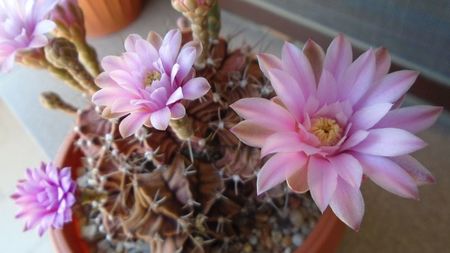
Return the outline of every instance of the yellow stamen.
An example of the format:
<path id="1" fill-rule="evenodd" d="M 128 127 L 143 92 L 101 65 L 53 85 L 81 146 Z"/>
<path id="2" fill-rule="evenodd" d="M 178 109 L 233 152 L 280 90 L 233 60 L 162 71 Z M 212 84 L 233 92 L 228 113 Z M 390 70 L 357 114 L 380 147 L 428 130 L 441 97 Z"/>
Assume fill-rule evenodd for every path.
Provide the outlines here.
<path id="1" fill-rule="evenodd" d="M 144 82 L 146 87 L 150 87 L 154 80 L 155 81 L 159 81 L 161 78 L 161 73 L 160 73 L 157 71 L 152 71 L 148 73 L 146 77 Z"/>
<path id="2" fill-rule="evenodd" d="M 310 131 L 312 133 L 319 139 L 322 145 L 327 146 L 331 146 L 336 144 L 342 137 L 342 133 L 343 133 L 342 129 L 336 121 L 336 120 L 328 118 L 320 117 L 321 118 L 316 118 L 312 120 L 312 125 Z"/>

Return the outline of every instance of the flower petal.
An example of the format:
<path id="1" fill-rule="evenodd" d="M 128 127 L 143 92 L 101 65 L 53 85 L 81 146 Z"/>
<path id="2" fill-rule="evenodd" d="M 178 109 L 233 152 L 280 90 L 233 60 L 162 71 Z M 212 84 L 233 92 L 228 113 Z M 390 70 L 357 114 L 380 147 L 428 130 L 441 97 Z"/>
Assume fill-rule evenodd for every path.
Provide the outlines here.
<path id="1" fill-rule="evenodd" d="M 180 103 L 177 103 L 170 107 L 171 114 L 171 118 L 174 119 L 178 119 L 183 118 L 186 114 L 186 110 L 184 106 Z"/>
<path id="2" fill-rule="evenodd" d="M 330 202 L 330 206 L 333 211 L 339 219 L 354 230 L 358 231 L 360 227 L 364 213 L 365 206 L 363 198 L 358 186 L 357 188 L 349 184 L 344 180 L 338 177 L 336 189 L 332 198 Z"/>
<path id="3" fill-rule="evenodd" d="M 357 159 L 356 159 L 351 155 L 345 153 L 341 153 L 333 157 L 328 157 L 328 159 L 331 163 L 339 176 L 352 186 L 352 187 L 359 188 L 362 180 L 363 170 Z"/>
<path id="4" fill-rule="evenodd" d="M 364 130 L 357 130 L 357 131 L 351 134 L 344 142 L 341 147 L 341 151 L 344 151 L 350 149 L 363 141 L 369 134 L 369 132 Z"/>
<path id="5" fill-rule="evenodd" d="M 391 160 L 387 158 L 375 156 L 365 155 L 361 155 L 357 154 L 356 157 L 362 166 L 364 170 L 364 174 L 366 175 L 373 181 L 378 185 L 386 190 L 395 194 L 402 197 L 409 198 L 418 199 L 418 191 L 417 186 L 415 182 L 411 176 L 403 169 L 397 164 Z"/>
<path id="6" fill-rule="evenodd" d="M 282 69 L 282 63 L 280 59 L 273 55 L 264 53 L 261 53 L 257 55 L 258 62 L 261 70 L 267 78 L 268 76 L 269 78 L 269 70 L 274 69 Z"/>
<path id="7" fill-rule="evenodd" d="M 388 73 L 389 70 L 391 65 L 391 58 L 389 53 L 387 49 L 385 48 L 377 48 L 376 50 L 375 48 L 376 68 L 374 80 L 376 81 L 379 80 Z"/>
<path id="8" fill-rule="evenodd" d="M 363 105 L 366 105 L 380 103 L 394 103 L 404 95 L 414 83 L 418 76 L 418 72 L 407 70 L 402 70 L 391 73 L 387 75 L 382 79 L 381 79 L 380 83 L 373 87 L 373 89 L 363 101 Z"/>
<path id="9" fill-rule="evenodd" d="M 275 155 L 268 160 L 264 165 L 259 172 L 257 176 L 257 194 L 259 195 L 263 193 L 284 181 L 289 177 L 293 175 L 295 171 L 300 170 L 306 163 L 306 157 L 300 153 L 281 153 Z"/>
<path id="10" fill-rule="evenodd" d="M 277 132 L 272 135 L 265 141 L 261 151 L 261 156 L 263 157 L 270 154 L 274 153 L 297 152 L 303 152 L 307 154 L 307 155 L 311 155 L 319 152 L 320 150 L 303 142 L 300 138 L 299 134 L 295 132 Z"/>
<path id="11" fill-rule="evenodd" d="M 350 42 L 346 39 L 344 35 L 339 34 L 331 43 L 327 50 L 324 61 L 324 69 L 328 70 L 332 74 L 336 80 L 340 80 L 345 71 L 352 62 L 352 50 Z"/>
<path id="12" fill-rule="evenodd" d="M 341 98 L 350 100 L 352 104 L 356 104 L 367 92 L 373 84 L 375 72 L 375 55 L 373 50 L 370 49 L 364 53 L 357 58 L 348 68 L 344 73 L 342 80 L 337 79 L 338 83 L 342 85 L 342 89 L 339 89 Z"/>
<path id="13" fill-rule="evenodd" d="M 293 192 L 298 193 L 303 193 L 308 192 L 309 188 L 307 180 L 307 167 L 305 166 L 299 170 L 297 170 L 289 177 L 286 180 L 288 186 Z"/>
<path id="14" fill-rule="evenodd" d="M 392 104 L 388 103 L 379 103 L 381 104 L 376 104 L 365 107 L 359 110 L 354 113 L 351 119 L 352 125 L 352 129 L 359 130 L 366 130 L 371 128 L 377 123 L 388 113 L 392 106 Z"/>
<path id="15" fill-rule="evenodd" d="M 296 126 L 296 122 L 295 121 L 286 109 L 275 103 L 270 100 L 262 98 L 245 98 L 239 100 L 231 105 L 230 106 L 239 116 L 245 119 L 257 119 L 262 122 L 265 122 L 262 124 L 268 128 L 273 129 L 279 131 L 294 131 Z"/>
<path id="16" fill-rule="evenodd" d="M 146 112 L 134 112 L 125 117 L 120 123 L 119 126 L 119 131 L 122 137 L 125 138 L 137 132 L 148 118 L 149 114 Z"/>
<path id="17" fill-rule="evenodd" d="M 436 182 L 436 180 L 429 170 L 422 165 L 421 163 L 411 156 L 407 155 L 404 156 L 394 157 L 390 159 L 393 161 L 403 168 L 415 181 L 418 185 L 430 184 Z"/>
<path id="18" fill-rule="evenodd" d="M 313 156 L 309 159 L 308 170 L 308 184 L 310 189 L 311 195 L 313 199 L 321 211 L 324 212 L 330 201 L 336 188 L 337 180 L 337 175 L 331 163 L 323 158 L 318 158 Z"/>
<path id="19" fill-rule="evenodd" d="M 263 126 L 260 121 L 256 120 L 244 120 L 239 123 L 229 130 L 244 143 L 250 146 L 257 147 L 262 147 L 268 137 L 274 133 L 274 131 Z"/>
<path id="20" fill-rule="evenodd" d="M 272 86 L 279 97 L 283 103 L 288 109 L 291 114 L 300 122 L 303 116 L 303 112 L 302 108 L 305 102 L 305 98 L 302 91 L 295 80 L 287 73 L 283 71 L 275 69 L 271 69 L 269 72 L 269 78 L 271 82 Z"/>
<path id="21" fill-rule="evenodd" d="M 442 111 L 442 107 L 430 106 L 424 105 L 422 106 L 414 106 L 397 109 L 391 111 L 374 127 L 381 128 L 400 128 L 409 132 L 416 133 L 426 129 L 433 125 L 439 116 Z"/>
<path id="22" fill-rule="evenodd" d="M 190 100 L 194 100 L 199 98 L 203 96 L 210 90 L 210 86 L 208 82 L 205 78 L 201 77 L 197 77 L 197 78 L 190 79 L 187 83 L 182 86 L 183 91 L 184 99 Z"/>
<path id="23" fill-rule="evenodd" d="M 365 140 L 356 146 L 352 148 L 352 150 L 367 154 L 373 155 L 384 156 L 398 156 L 408 154 L 423 148 L 427 145 L 421 139 L 410 133 L 406 131 L 400 129 L 392 128 L 383 128 L 379 129 L 374 129 L 369 131 L 369 134 Z"/>
<path id="24" fill-rule="evenodd" d="M 297 82 L 300 87 L 303 94 L 307 97 L 315 93 L 316 88 L 316 84 L 313 70 L 308 59 L 296 46 L 286 41 L 282 49 L 282 59 L 284 70 L 288 72 Z"/>
<path id="25" fill-rule="evenodd" d="M 337 83 L 332 74 L 328 71 L 324 69 L 322 72 L 318 85 L 317 92 L 317 96 L 319 100 L 322 104 L 330 104 L 336 102 L 338 99 L 338 87 Z"/>
<path id="26" fill-rule="evenodd" d="M 322 74 L 323 64 L 325 56 L 325 54 L 323 50 L 317 43 L 310 39 L 308 39 L 303 48 L 303 52 L 304 54 L 308 59 L 313 70 L 315 77 L 316 82 L 318 82 Z"/>
<path id="27" fill-rule="evenodd" d="M 169 108 L 167 107 L 165 107 L 161 109 L 152 113 L 150 117 L 150 121 L 153 127 L 156 129 L 163 131 L 167 129 L 171 116 L 171 112 Z"/>

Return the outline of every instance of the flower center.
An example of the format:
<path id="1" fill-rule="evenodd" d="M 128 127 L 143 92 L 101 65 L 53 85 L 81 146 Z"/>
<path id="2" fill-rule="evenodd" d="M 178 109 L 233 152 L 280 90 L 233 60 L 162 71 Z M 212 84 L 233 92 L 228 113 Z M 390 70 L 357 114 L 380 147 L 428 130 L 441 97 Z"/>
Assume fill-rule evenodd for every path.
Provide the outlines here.
<path id="1" fill-rule="evenodd" d="M 336 120 L 328 118 L 320 117 L 312 120 L 312 125 L 310 131 L 312 133 L 319 139 L 322 145 L 327 146 L 331 146 L 336 144 L 342 137 L 342 129 L 336 121 Z"/>
<path id="2" fill-rule="evenodd" d="M 159 81 L 161 78 L 161 73 L 157 71 L 152 71 L 148 73 L 144 81 L 146 87 L 150 87 L 154 80 L 155 81 Z"/>

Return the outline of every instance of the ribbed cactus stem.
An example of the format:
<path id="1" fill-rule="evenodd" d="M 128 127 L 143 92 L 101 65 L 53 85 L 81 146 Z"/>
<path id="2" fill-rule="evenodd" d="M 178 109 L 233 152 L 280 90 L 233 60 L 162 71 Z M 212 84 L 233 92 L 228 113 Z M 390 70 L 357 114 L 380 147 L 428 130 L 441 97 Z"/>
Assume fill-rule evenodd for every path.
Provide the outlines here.
<path id="1" fill-rule="evenodd" d="M 93 77 L 91 75 L 81 63 L 78 58 L 78 53 L 75 45 L 68 40 L 64 38 L 54 38 L 45 48 L 45 55 L 48 61 L 49 61 L 58 68 L 66 69 L 80 84 L 88 93 L 95 93 L 99 88 L 95 85 Z"/>
<path id="2" fill-rule="evenodd" d="M 172 0 L 172 5 L 177 11 L 181 12 L 184 16 L 188 18 L 191 23 L 191 27 L 194 40 L 198 40 L 202 43 L 203 49 L 202 53 L 197 60 L 197 67 L 202 68 L 206 65 L 206 61 L 208 56 L 210 39 L 208 21 L 208 14 L 212 7 L 216 5 L 217 0 Z"/>
<path id="3" fill-rule="evenodd" d="M 208 15 L 208 21 L 209 39 L 212 43 L 213 42 L 218 40 L 221 28 L 221 19 L 220 8 L 218 3 L 216 3 L 210 11 Z"/>
<path id="4" fill-rule="evenodd" d="M 40 98 L 41 104 L 45 107 L 49 109 L 58 110 L 65 112 L 69 114 L 76 114 L 77 110 L 77 108 L 63 100 L 59 95 L 53 92 L 45 92 L 43 93 L 42 93 Z"/>
<path id="5" fill-rule="evenodd" d="M 70 8 L 65 9 L 58 5 L 55 9 L 61 16 L 69 16 L 74 19 L 72 23 L 68 24 L 62 20 L 55 20 L 57 27 L 55 34 L 59 37 L 63 37 L 69 40 L 74 43 L 79 53 L 80 60 L 85 66 L 91 75 L 96 76 L 101 72 L 100 66 L 95 49 L 88 44 L 86 40 L 86 30 L 84 26 L 84 18 L 83 13 L 81 9 L 77 4 L 70 2 L 66 3 Z"/>
<path id="6" fill-rule="evenodd" d="M 39 49 L 31 51 L 25 52 L 20 53 L 17 58 L 17 61 L 26 66 L 41 69 L 45 69 L 49 71 L 53 75 L 61 80 L 70 87 L 80 92 L 85 92 L 84 88 L 79 84 L 77 80 L 75 80 L 69 72 L 64 69 L 56 67 L 47 60 L 44 53 L 43 49 Z"/>
<path id="7" fill-rule="evenodd" d="M 169 124 L 171 128 L 175 133 L 179 139 L 185 141 L 185 140 L 189 140 L 193 135 L 194 134 L 193 130 L 192 121 L 186 114 L 183 118 L 179 119 L 175 119 L 171 120 Z"/>

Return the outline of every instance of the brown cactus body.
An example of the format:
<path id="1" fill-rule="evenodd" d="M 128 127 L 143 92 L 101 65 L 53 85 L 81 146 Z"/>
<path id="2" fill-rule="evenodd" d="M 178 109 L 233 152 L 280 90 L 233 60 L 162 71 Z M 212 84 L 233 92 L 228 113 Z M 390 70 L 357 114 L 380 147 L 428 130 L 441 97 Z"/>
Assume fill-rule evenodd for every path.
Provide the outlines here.
<path id="1" fill-rule="evenodd" d="M 79 114 L 78 120 L 79 144 L 86 156 L 85 190 L 98 191 L 96 204 L 84 207 L 88 227 L 91 223 L 101 228 L 97 235 L 91 238 L 96 252 L 152 252 L 156 253 L 185 252 L 281 252 L 286 248 L 296 247 L 293 243 L 284 245 L 279 243 L 284 237 L 287 242 L 307 224 L 306 228 L 315 222 L 319 213 L 308 197 L 285 194 L 283 187 L 262 197 L 256 197 L 255 176 L 261 164 L 259 151 L 240 143 L 228 130 L 239 121 L 239 117 L 230 109 L 229 104 L 243 97 L 264 95 L 262 91 L 265 81 L 253 57 L 239 50 L 228 53 L 227 41 L 221 40 L 211 48 L 209 55 L 216 61 L 197 73 L 209 79 L 213 89 L 203 98 L 185 105 L 189 122 L 189 138 L 180 138 L 180 133 L 170 130 L 163 132 L 153 129 L 143 129 L 134 136 L 122 140 L 117 131 L 117 123 L 103 119 L 91 108 Z M 300 211 L 300 205 L 308 206 L 311 214 L 306 218 Z M 295 219 L 287 212 L 288 208 L 295 211 Z M 186 32 L 184 42 L 189 41 L 191 36 Z"/>

